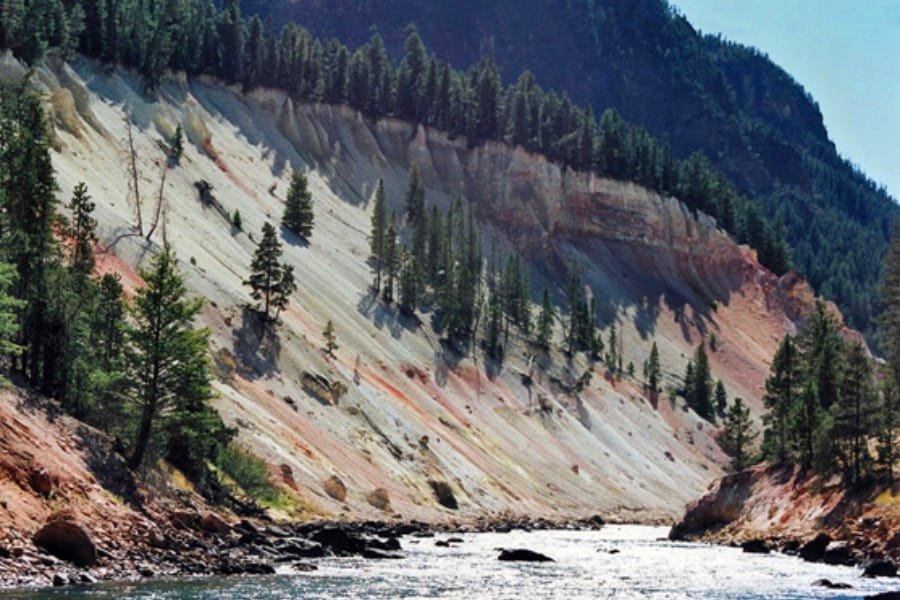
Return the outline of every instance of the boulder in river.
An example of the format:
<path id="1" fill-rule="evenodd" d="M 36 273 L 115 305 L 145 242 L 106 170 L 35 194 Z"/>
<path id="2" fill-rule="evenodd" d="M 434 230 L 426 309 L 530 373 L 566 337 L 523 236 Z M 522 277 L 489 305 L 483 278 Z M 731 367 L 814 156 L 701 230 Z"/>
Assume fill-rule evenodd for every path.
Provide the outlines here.
<path id="1" fill-rule="evenodd" d="M 771 549 L 769 545 L 765 540 L 759 539 L 752 539 L 741 543 L 742 551 L 746 553 L 767 554 L 771 552 Z"/>
<path id="2" fill-rule="evenodd" d="M 842 582 L 833 582 L 830 580 L 825 578 L 814 581 L 811 586 L 822 587 L 829 589 L 852 589 L 852 585 Z"/>
<path id="3" fill-rule="evenodd" d="M 81 567 L 89 567 L 95 563 L 97 558 L 97 549 L 87 530 L 73 519 L 53 516 L 35 535 L 33 539 L 35 545 L 56 557 L 73 563 Z"/>
<path id="4" fill-rule="evenodd" d="M 264 575 L 275 574 L 275 568 L 268 563 L 255 561 L 236 561 L 232 562 L 227 562 L 222 565 L 221 570 L 222 574 L 229 575 L 245 574 Z"/>
<path id="5" fill-rule="evenodd" d="M 317 542 L 337 555 L 357 554 L 361 554 L 366 546 L 366 540 L 359 534 L 353 531 L 348 531 L 346 527 L 339 525 L 326 525 L 317 530 L 312 532 L 309 536 L 310 539 Z"/>
<path id="6" fill-rule="evenodd" d="M 812 562 L 818 562 L 823 560 L 826 549 L 833 539 L 828 535 L 824 533 L 820 533 L 814 538 L 800 547 L 798 554 L 804 560 Z"/>
<path id="7" fill-rule="evenodd" d="M 497 560 L 506 561 L 542 562 L 554 562 L 553 559 L 543 554 L 527 549 L 501 549 L 501 552 Z"/>
<path id="8" fill-rule="evenodd" d="M 406 557 L 403 554 L 399 552 L 383 550 L 372 548 L 365 548 L 362 553 L 363 558 L 370 559 L 401 559 Z"/>
<path id="9" fill-rule="evenodd" d="M 325 551 L 322 545 L 318 542 L 301 538 L 290 538 L 280 541 L 275 544 L 275 548 L 279 553 L 293 557 L 308 558 L 324 557 Z"/>
<path id="10" fill-rule="evenodd" d="M 864 576 L 869 577 L 895 577 L 898 570 L 896 565 L 890 560 L 885 559 L 883 560 L 870 560 L 863 564 L 864 572 Z"/>

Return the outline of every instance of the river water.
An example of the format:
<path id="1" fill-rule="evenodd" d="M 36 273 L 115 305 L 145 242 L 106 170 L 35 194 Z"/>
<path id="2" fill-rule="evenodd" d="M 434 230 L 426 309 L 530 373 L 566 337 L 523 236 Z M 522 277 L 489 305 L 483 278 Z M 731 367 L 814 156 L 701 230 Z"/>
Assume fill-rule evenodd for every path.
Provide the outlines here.
<path id="1" fill-rule="evenodd" d="M 581 598 L 664 599 L 792 599 L 811 598 L 858 599 L 872 592 L 900 590 L 900 580 L 862 578 L 859 569 L 806 563 L 792 556 L 743 554 L 739 549 L 665 541 L 667 528 L 636 526 L 607 526 L 599 531 L 550 531 L 460 535 L 464 541 L 454 547 L 437 547 L 434 541 L 448 537 L 402 539 L 406 560 L 319 559 L 317 571 L 305 573 L 286 572 L 273 576 L 105 585 L 79 589 L 44 590 L 0 595 L 0 599 L 35 600 L 73 598 L 169 600 L 195 599 L 216 600 L 438 598 L 508 599 L 549 598 L 572 600 Z M 555 558 L 553 563 L 499 563 L 496 548 L 530 548 Z M 852 584 L 852 590 L 829 590 L 810 585 L 820 578 Z"/>

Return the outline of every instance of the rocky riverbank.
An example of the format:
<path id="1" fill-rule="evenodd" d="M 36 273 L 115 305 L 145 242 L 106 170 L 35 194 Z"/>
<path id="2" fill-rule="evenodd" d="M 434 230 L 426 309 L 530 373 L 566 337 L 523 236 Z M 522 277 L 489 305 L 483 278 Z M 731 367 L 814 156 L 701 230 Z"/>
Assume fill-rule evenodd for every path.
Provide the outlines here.
<path id="1" fill-rule="evenodd" d="M 152 531 L 141 531 L 128 547 L 112 539 L 94 539 L 89 528 L 68 512 L 58 513 L 31 539 L 9 534 L 0 542 L 0 589 L 79 585 L 108 581 L 124 581 L 160 577 L 192 577 L 216 575 L 271 574 L 279 570 L 307 571 L 317 569 L 315 559 L 328 556 L 357 556 L 374 560 L 405 558 L 401 538 L 432 538 L 437 535 L 470 532 L 506 532 L 516 529 L 598 529 L 605 523 L 600 516 L 559 521 L 521 517 L 480 518 L 466 523 L 454 522 L 439 523 L 366 521 L 362 522 L 316 521 L 297 523 L 277 523 L 264 519 L 244 519 L 231 523 L 216 512 L 177 510 L 168 515 L 168 521 Z"/>
<path id="2" fill-rule="evenodd" d="M 862 566 L 868 576 L 896 576 L 900 557 L 900 496 L 881 486 L 874 485 L 851 491 L 841 486 L 838 480 L 825 480 L 802 472 L 797 466 L 760 466 L 724 477 L 711 484 L 709 492 L 687 505 L 684 516 L 670 529 L 669 539 L 705 541 L 742 547 L 745 552 L 762 553 L 777 551 L 798 556 L 808 561 Z"/>

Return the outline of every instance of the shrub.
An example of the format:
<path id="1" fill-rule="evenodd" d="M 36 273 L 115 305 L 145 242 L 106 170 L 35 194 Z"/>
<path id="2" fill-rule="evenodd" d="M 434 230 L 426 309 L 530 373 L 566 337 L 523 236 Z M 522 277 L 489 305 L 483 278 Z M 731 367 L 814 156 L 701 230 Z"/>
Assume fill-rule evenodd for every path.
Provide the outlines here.
<path id="1" fill-rule="evenodd" d="M 278 499 L 278 491 L 268 478 L 266 463 L 244 445 L 236 442 L 231 442 L 221 450 L 217 459 L 217 466 L 224 472 L 249 496 L 268 502 L 273 502 Z"/>

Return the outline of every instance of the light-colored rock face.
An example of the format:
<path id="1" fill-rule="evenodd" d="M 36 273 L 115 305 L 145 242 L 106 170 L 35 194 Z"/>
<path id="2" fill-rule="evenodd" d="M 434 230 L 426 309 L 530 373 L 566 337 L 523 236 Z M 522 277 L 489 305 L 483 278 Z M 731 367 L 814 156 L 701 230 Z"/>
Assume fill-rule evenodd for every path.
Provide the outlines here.
<path id="1" fill-rule="evenodd" d="M 46 90 L 63 99 L 53 105 L 57 152 L 53 156 L 63 198 L 83 179 L 98 206 L 96 212 L 105 249 L 98 257 L 101 270 L 121 272 L 127 287 L 140 285 L 134 267 L 145 264 L 165 233 L 176 249 L 192 291 L 208 300 L 202 319 L 212 329 L 218 406 L 226 421 L 269 463 L 274 478 L 301 495 L 311 509 L 333 514 L 384 518 L 388 503 L 368 500 L 374 489 L 404 518 L 438 519 L 505 511 L 551 517 L 599 513 L 628 520 L 669 519 L 720 473 L 722 459 L 709 426 L 663 394 L 654 403 L 645 398 L 639 380 L 609 378 L 598 365 L 588 389 L 577 396 L 564 392 L 589 367 L 581 356 L 571 364 L 554 353 L 554 366 L 539 364 L 531 386 L 524 385 L 530 349 L 513 330 L 500 372 L 487 373 L 482 357 L 455 359 L 443 346 L 425 314 L 422 324 L 399 317 L 394 309 L 375 301 L 367 287 L 373 279 L 366 262 L 371 207 L 368 203 L 379 177 L 384 177 L 389 202 L 400 213 L 411 161 L 417 162 L 427 184 L 427 202 L 445 206 L 462 194 L 476 206 L 486 246 L 501 254 L 517 249 L 532 267 L 533 280 L 560 295 L 560 269 L 571 256 L 585 266 L 585 279 L 597 295 L 601 324 L 616 322 L 624 337 L 625 364 L 632 362 L 638 375 L 653 341 L 658 342 L 668 388 L 678 384 L 687 358 L 706 333 L 715 332 L 718 350 L 711 355 L 714 372 L 732 393 L 758 403 L 769 359 L 784 332 L 793 329 L 775 278 L 705 219 L 696 220 L 674 199 L 666 199 L 633 185 L 562 170 L 540 157 L 495 142 L 469 150 L 463 141 L 390 119 L 372 123 L 345 107 L 297 105 L 282 94 L 266 89 L 244 95 L 210 81 L 170 80 L 152 102 L 139 93 L 141 82 L 122 72 L 109 77 L 92 63 L 38 73 Z M 263 223 L 279 221 L 293 169 L 307 172 L 315 203 L 316 226 L 308 248 L 286 238 L 284 260 L 294 266 L 300 288 L 281 317 L 277 339 L 262 339 L 242 314 L 250 300 L 244 279 Z M 177 123 L 189 139 L 181 165 L 166 172 L 164 223 L 149 242 L 133 234 L 134 208 L 125 165 L 126 109 L 132 123 L 139 158 L 145 223 L 152 220 L 164 161 L 158 143 Z M 204 179 L 227 214 L 240 210 L 245 232 L 234 232 L 221 212 L 201 206 L 194 183 Z M 347 388 L 337 402 L 322 402 L 302 381 L 304 372 L 320 375 Z M 430 481 L 447 482 L 460 507 L 454 511 L 439 505 Z M 335 325 L 339 347 L 334 358 L 323 353 L 322 329 L 329 318 Z M 336 475 L 347 488 L 342 502 L 325 493 L 321 481 Z"/>

